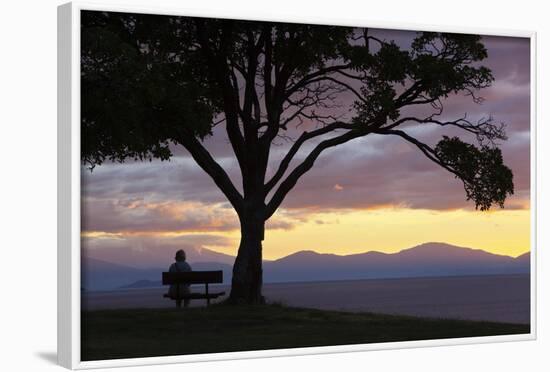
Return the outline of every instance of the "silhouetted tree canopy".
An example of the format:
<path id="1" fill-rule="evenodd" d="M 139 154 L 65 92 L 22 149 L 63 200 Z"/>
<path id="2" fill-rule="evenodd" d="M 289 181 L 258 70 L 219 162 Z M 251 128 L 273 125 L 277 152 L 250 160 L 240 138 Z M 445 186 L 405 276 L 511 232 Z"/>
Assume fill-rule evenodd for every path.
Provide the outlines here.
<path id="1" fill-rule="evenodd" d="M 463 181 L 467 199 L 472 199 L 477 209 L 486 210 L 495 204 L 503 206 L 507 196 L 513 193 L 513 173 L 503 163 L 497 141 L 506 139 L 503 125 L 494 123 L 491 117 L 472 122 L 465 116 L 451 121 L 442 119 L 445 97 L 456 94 L 467 94 L 475 104 L 482 102 L 477 92 L 491 85 L 494 76 L 481 63 L 488 55 L 479 35 L 420 32 L 408 48 L 375 37 L 366 29 L 343 27 L 85 11 L 82 15 L 82 162 L 93 167 L 108 160 L 122 162 L 128 159 L 169 159 L 172 155 L 170 147 L 180 145 L 187 149 L 200 167 L 208 173 L 235 209 L 241 221 L 243 236 L 233 275 L 244 289 L 234 292 L 250 300 L 257 288 L 242 284 L 261 275 L 261 261 L 258 275 L 256 251 L 261 251 L 264 223 L 279 207 L 288 193 L 325 150 L 370 134 L 396 136 L 418 147 L 419 152 Z M 242 192 L 234 185 L 223 168 L 208 152 L 201 142 L 216 125 L 223 125 L 242 173 Z M 407 133 L 407 124 L 455 127 L 476 137 L 477 144 L 464 143 L 459 137 L 443 137 L 436 146 L 431 146 Z M 294 134 L 292 146 L 270 178 L 266 174 L 270 151 L 275 139 L 288 133 Z M 295 156 L 309 140 L 315 140 L 313 148 L 293 169 L 289 169 Z M 343 110 L 352 116 L 336 114 L 340 108 L 339 97 L 353 96 L 353 103 Z M 412 107 L 424 107 L 425 116 L 411 115 Z M 303 122 L 314 123 L 313 129 L 301 130 Z"/>

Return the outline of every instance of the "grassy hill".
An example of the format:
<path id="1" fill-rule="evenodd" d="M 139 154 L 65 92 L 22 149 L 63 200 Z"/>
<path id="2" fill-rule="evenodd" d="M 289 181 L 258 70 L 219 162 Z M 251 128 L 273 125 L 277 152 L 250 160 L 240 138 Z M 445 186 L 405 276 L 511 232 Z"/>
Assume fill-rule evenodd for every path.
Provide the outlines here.
<path id="1" fill-rule="evenodd" d="M 232 306 L 218 304 L 205 308 L 171 309 L 135 309 L 82 312 L 82 360 L 131 358 L 268 349 L 289 348 L 434 339 L 530 333 L 529 325 L 433 319 L 365 313 L 352 313 L 287 307 L 278 305 L 251 306 Z"/>

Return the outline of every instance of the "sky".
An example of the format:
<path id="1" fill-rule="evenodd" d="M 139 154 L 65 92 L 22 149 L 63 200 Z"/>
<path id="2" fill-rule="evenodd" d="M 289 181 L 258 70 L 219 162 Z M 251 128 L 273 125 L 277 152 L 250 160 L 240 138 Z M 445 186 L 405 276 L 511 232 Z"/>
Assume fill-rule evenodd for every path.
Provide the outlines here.
<path id="1" fill-rule="evenodd" d="M 473 121 L 492 115 L 495 121 L 505 123 L 508 140 L 500 143 L 505 163 L 513 170 L 515 194 L 507 200 L 503 209 L 496 207 L 487 212 L 476 211 L 472 202 L 466 200 L 462 182 L 424 157 L 418 150 L 399 138 L 369 135 L 322 153 L 313 169 L 302 178 L 267 224 L 263 253 L 264 259 L 276 259 L 301 250 L 313 250 L 321 253 L 350 254 L 375 250 L 390 253 L 427 242 L 438 241 L 515 257 L 530 250 L 530 55 L 528 39 L 486 36 L 483 40 L 489 55 L 483 64 L 492 70 L 495 80 L 492 86 L 480 92 L 485 101 L 478 105 L 465 96 L 451 96 L 444 102 L 445 110 L 441 119 L 456 119 L 466 114 Z M 82 247 L 84 255 L 115 262 L 130 256 L 133 266 L 148 266 L 152 261 L 171 262 L 174 249 L 200 250 L 204 248 L 231 255 L 236 255 L 240 233 L 236 214 L 213 182 L 193 161 L 183 148 L 175 148 L 173 158 L 168 162 L 130 162 L 122 164 L 103 164 L 90 171 L 82 167 Z M 236 161 L 231 151 L 222 126 L 217 126 L 213 136 L 203 142 L 236 184 L 240 183 Z M 405 131 L 430 144 L 435 144 L 442 136 L 461 133 L 430 125 L 409 125 Z M 379 37 L 407 46 L 414 34 L 404 31 L 376 30 Z M 274 145 L 268 175 L 272 173 L 292 143 L 281 139 Z M 293 166 L 308 153 L 313 143 L 298 154 Z M 474 140 L 461 134 L 461 139 Z"/>

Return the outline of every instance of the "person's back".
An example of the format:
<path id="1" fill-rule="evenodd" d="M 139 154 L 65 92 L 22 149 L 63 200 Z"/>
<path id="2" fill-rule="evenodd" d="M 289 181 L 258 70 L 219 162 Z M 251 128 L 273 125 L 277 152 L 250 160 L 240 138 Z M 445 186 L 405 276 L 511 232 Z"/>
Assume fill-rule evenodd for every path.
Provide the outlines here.
<path id="1" fill-rule="evenodd" d="M 177 261 L 170 265 L 169 272 L 187 272 L 192 271 L 192 269 L 190 265 L 185 261 Z"/>
<path id="2" fill-rule="evenodd" d="M 193 271 L 191 267 L 186 261 L 186 256 L 184 250 L 179 250 L 176 253 L 175 260 L 177 261 L 170 265 L 169 272 L 188 272 Z M 180 284 L 179 286 L 175 285 L 170 285 L 169 292 L 170 297 L 177 298 L 185 295 L 190 293 L 189 285 L 184 285 Z M 184 306 L 188 306 L 189 302 L 189 299 L 184 299 Z M 177 300 L 178 302 L 178 307 L 181 303 L 181 300 Z M 178 291 L 178 286 L 179 288 L 179 294 Z"/>

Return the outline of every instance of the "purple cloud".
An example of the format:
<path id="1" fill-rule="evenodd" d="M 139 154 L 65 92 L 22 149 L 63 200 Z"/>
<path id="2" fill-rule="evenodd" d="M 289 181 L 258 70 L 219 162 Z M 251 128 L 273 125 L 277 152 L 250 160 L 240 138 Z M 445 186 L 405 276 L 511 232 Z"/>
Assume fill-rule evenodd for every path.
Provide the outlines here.
<path id="1" fill-rule="evenodd" d="M 460 208 L 472 208 L 472 203 L 466 201 L 461 182 L 431 162 L 413 147 L 397 138 L 371 135 L 326 152 L 319 158 L 315 167 L 301 179 L 282 206 L 291 212 L 282 213 L 270 223 L 270 228 L 290 228 L 300 221 L 299 213 L 314 209 L 318 211 L 348 208 L 375 208 L 388 205 L 441 210 Z M 89 231 L 224 231 L 238 229 L 238 222 L 228 203 L 209 177 L 194 163 L 185 150 L 175 146 L 175 157 L 169 162 L 106 164 L 96 168 L 93 173 L 82 170 L 82 207 L 83 229 Z M 466 113 L 472 121 L 492 115 L 496 121 L 506 123 L 509 140 L 500 144 L 505 161 L 513 170 L 516 194 L 506 202 L 506 208 L 524 208 L 529 198 L 530 178 L 529 158 L 530 142 L 530 84 L 529 39 L 486 36 L 484 40 L 489 56 L 485 63 L 493 72 L 496 80 L 493 86 L 479 93 L 486 99 L 481 105 L 474 104 L 469 97 L 451 96 L 444 102 L 445 106 L 441 119 L 457 119 Z M 239 190 L 241 186 L 239 171 L 222 124 L 214 128 L 214 136 L 205 139 L 205 145 L 224 167 Z M 427 126 L 409 125 L 404 129 L 433 145 L 444 135 L 459 135 L 466 140 L 475 141 L 457 130 Z M 268 173 L 272 175 L 292 142 L 280 139 L 274 148 Z M 415 33 L 403 31 L 375 30 L 386 39 L 395 39 L 399 45 L 408 45 Z M 300 153 L 292 164 L 296 165 L 316 142 L 312 142 Z M 423 106 L 407 112 L 427 116 L 431 112 Z M 288 135 L 295 138 L 298 132 L 291 128 Z M 350 104 L 352 96 L 342 98 Z"/>

